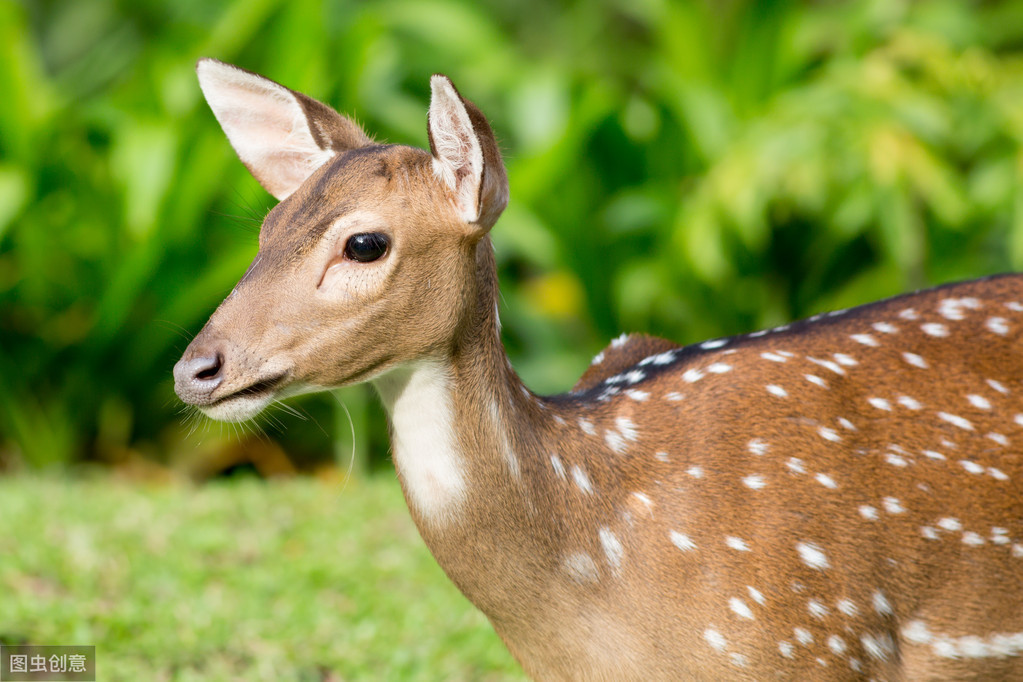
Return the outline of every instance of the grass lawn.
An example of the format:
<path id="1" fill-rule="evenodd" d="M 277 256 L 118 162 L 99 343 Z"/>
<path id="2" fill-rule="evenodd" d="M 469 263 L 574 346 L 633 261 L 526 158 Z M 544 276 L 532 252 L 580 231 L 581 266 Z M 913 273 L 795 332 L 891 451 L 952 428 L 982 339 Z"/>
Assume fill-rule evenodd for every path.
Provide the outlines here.
<path id="1" fill-rule="evenodd" d="M 201 680 L 205 681 L 474 680 L 525 679 L 483 616 L 468 603 L 448 581 L 418 537 L 395 480 L 387 476 L 351 481 L 345 488 L 309 478 L 266 483 L 245 479 L 203 486 L 130 484 L 107 476 L 74 480 L 19 476 L 0 479 L 0 643 L 96 644 L 98 680 L 121 681 Z"/>

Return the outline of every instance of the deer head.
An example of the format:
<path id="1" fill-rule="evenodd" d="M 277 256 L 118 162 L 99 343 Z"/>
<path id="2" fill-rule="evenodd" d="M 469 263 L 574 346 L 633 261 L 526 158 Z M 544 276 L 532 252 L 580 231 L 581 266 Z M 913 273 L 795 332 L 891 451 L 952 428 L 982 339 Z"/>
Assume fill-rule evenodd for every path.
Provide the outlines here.
<path id="1" fill-rule="evenodd" d="M 428 128 L 431 154 L 413 147 L 375 143 L 355 122 L 319 102 L 258 75 L 212 59 L 202 59 L 197 66 L 201 89 L 237 154 L 261 185 L 280 200 L 261 226 L 258 253 L 246 273 L 187 349 L 173 370 L 178 397 L 217 420 L 248 420 L 277 398 L 369 380 L 417 359 L 451 351 L 474 303 L 466 293 L 476 290 L 478 252 L 489 252 L 487 234 L 508 202 L 507 178 L 492 130 L 483 115 L 442 75 L 432 76 Z"/>

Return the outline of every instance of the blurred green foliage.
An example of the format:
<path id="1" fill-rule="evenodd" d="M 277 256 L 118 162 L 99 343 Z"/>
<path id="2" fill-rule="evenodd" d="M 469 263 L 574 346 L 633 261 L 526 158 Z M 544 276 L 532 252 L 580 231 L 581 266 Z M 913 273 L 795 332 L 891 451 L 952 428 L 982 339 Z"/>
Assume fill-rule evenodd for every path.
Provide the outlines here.
<path id="1" fill-rule="evenodd" d="M 0 0 L 0 441 L 0 467 L 41 466 L 78 460 L 172 459 L 185 434 L 170 379 L 171 364 L 254 256 L 258 223 L 273 201 L 248 177 L 202 101 L 192 66 L 204 54 L 242 65 L 354 114 L 378 139 L 424 146 L 429 74 L 444 71 L 488 114 L 505 148 L 513 202 L 493 233 L 500 262 L 506 344 L 527 385 L 542 392 L 566 390 L 606 340 L 622 331 L 645 331 L 687 342 L 744 331 L 938 282 L 1010 269 L 1023 263 L 1023 3 L 950 1 L 586 0 L 386 0 L 379 2 L 288 0 Z M 323 396 L 303 400 L 309 424 L 279 413 L 264 426 L 299 460 L 317 451 L 387 455 L 382 417 L 367 389 L 341 391 L 359 436 L 353 447 L 341 404 Z"/>

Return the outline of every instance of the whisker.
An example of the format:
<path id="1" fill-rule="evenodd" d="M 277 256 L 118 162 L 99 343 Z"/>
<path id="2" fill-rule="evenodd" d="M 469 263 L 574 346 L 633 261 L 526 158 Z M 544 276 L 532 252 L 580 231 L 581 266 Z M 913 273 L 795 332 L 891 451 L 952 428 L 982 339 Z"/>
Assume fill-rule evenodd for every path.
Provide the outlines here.
<path id="1" fill-rule="evenodd" d="M 354 422 L 352 418 L 349 410 L 343 401 L 338 397 L 333 390 L 329 393 L 344 411 L 349 422 L 352 440 L 352 448 L 347 469 L 343 481 L 341 493 L 345 491 L 353 471 L 356 454 L 356 435 L 354 426 Z"/>

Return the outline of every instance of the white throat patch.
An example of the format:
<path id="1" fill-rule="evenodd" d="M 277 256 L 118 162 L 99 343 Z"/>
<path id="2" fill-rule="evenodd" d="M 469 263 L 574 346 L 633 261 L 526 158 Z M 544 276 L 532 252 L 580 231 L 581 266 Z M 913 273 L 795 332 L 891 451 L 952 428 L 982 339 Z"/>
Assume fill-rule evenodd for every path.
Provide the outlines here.
<path id="1" fill-rule="evenodd" d="M 427 521 L 440 524 L 450 521 L 466 498 L 466 484 L 463 469 L 463 460 L 457 449 L 451 391 L 451 374 L 438 362 L 424 361 L 393 370 L 373 381 L 390 415 L 393 426 L 393 454 L 396 470 L 404 485 L 409 504 Z"/>

